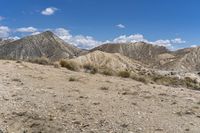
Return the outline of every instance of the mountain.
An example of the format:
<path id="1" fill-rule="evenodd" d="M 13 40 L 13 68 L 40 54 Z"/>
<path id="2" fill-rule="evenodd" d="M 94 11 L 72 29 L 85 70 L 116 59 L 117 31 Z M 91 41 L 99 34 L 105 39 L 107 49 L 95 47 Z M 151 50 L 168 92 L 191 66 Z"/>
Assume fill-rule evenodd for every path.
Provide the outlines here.
<path id="1" fill-rule="evenodd" d="M 98 51 L 91 52 L 85 55 L 80 56 L 76 58 L 72 59 L 75 62 L 81 65 L 87 64 L 91 64 L 100 68 L 109 68 L 115 71 L 128 70 L 132 70 L 134 71 L 143 68 L 143 67 L 139 61 L 136 61 L 128 57 L 122 55 L 118 53 L 108 53 L 100 51 L 96 50 Z"/>
<path id="2" fill-rule="evenodd" d="M 55 61 L 64 58 L 72 58 L 78 55 L 81 51 L 81 50 L 72 45 L 68 44 L 58 37 L 51 32 L 49 31 L 47 31 L 40 34 L 26 37 L 23 38 L 0 46 L 0 58 L 11 59 L 19 59 L 24 60 L 36 58 L 44 56 L 48 58 L 53 61 Z"/>
<path id="3" fill-rule="evenodd" d="M 137 42 L 135 43 L 129 43 L 125 44 L 121 43 L 115 44 L 105 44 L 97 47 L 91 50 L 91 51 L 95 51 L 98 50 L 110 53 L 119 53 L 123 55 L 131 58 L 142 62 L 151 66 L 155 65 L 158 61 L 158 56 L 161 54 L 166 53 L 170 53 L 170 51 L 166 48 L 162 46 L 158 46 L 150 44 L 143 42 Z"/>
<path id="4" fill-rule="evenodd" d="M 1 39 L 0 37 L 0 45 L 8 44 L 9 43 L 15 40 L 11 39 Z"/>
<path id="5" fill-rule="evenodd" d="M 162 66 L 162 69 L 168 70 L 181 71 L 200 71 L 200 47 L 195 47 L 197 48 L 188 48 L 179 50 L 174 52 L 174 53 L 176 57 L 176 59 Z"/>

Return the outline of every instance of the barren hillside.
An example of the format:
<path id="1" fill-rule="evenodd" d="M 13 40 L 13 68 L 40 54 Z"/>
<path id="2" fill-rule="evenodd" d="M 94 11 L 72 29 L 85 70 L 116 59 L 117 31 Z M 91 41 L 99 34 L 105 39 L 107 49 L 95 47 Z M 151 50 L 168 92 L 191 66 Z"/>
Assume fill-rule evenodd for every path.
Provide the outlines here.
<path id="1" fill-rule="evenodd" d="M 172 61 L 167 63 L 160 67 L 160 69 L 171 70 L 177 71 L 181 71 L 188 72 L 188 71 L 193 72 L 200 71 L 200 47 L 196 47 L 198 48 L 191 48 L 179 50 L 174 52 L 175 54 L 176 59 Z"/>
<path id="2" fill-rule="evenodd" d="M 110 68 L 110 69 L 118 71 L 123 70 L 134 70 L 143 68 L 143 67 L 139 61 L 136 61 L 132 59 L 122 55 L 118 53 L 115 53 L 113 54 L 100 51 L 96 51 L 89 53 L 85 55 L 77 57 L 78 58 L 71 59 L 81 65 L 87 64 L 91 64 L 95 66 L 102 67 Z"/>
<path id="3" fill-rule="evenodd" d="M 55 68 L 52 66 L 45 66 L 29 63 L 10 61 L 3 60 L 5 61 L 0 61 L 0 118 L 0 131 L 11 133 L 28 133 L 32 132 L 37 133 L 41 132 L 46 133 L 106 133 L 110 132 L 115 133 L 172 133 L 199 133 L 200 127 L 200 92 L 183 88 L 179 88 L 167 87 L 159 85 L 150 84 L 146 85 L 142 83 L 130 79 L 99 75 L 100 74 L 95 75 L 79 72 L 73 72 L 63 68 Z M 68 80 L 72 78 L 75 80 Z"/>
<path id="4" fill-rule="evenodd" d="M 90 51 L 93 51 L 98 50 L 110 53 L 119 53 L 123 55 L 131 58 L 142 62 L 149 65 L 155 65 L 155 64 L 158 60 L 158 55 L 169 52 L 165 47 L 153 45 L 152 44 L 148 44 L 144 42 L 135 42 L 137 43 L 121 44 L 105 44 L 95 48 Z"/>

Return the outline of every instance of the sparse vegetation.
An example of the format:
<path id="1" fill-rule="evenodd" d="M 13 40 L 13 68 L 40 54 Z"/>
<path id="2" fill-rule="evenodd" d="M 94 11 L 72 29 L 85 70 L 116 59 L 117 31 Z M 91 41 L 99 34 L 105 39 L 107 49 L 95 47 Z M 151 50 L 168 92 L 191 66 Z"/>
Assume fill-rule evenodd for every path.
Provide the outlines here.
<path id="1" fill-rule="evenodd" d="M 100 73 L 107 76 L 113 76 L 114 75 L 112 71 L 113 70 L 107 69 L 105 69 Z"/>
<path id="2" fill-rule="evenodd" d="M 56 68 L 60 68 L 60 64 L 58 63 L 53 63 L 55 69 Z"/>
<path id="3" fill-rule="evenodd" d="M 101 87 L 100 90 L 108 90 L 110 88 L 106 87 Z"/>
<path id="4" fill-rule="evenodd" d="M 188 77 L 187 76 L 184 80 L 185 83 L 187 88 L 190 88 L 196 90 L 200 90 L 200 84 L 195 80 Z"/>
<path id="5" fill-rule="evenodd" d="M 79 80 L 75 79 L 77 78 L 71 77 L 69 79 L 70 82 L 77 81 Z"/>
<path id="6" fill-rule="evenodd" d="M 20 63 L 19 64 L 23 62 L 19 60 L 17 60 L 16 63 Z"/>
<path id="7" fill-rule="evenodd" d="M 86 72 L 88 72 L 92 74 L 96 74 L 98 72 L 98 68 L 95 66 L 89 63 L 85 64 L 84 63 L 83 68 L 84 68 Z"/>
<path id="8" fill-rule="evenodd" d="M 51 65 L 52 64 L 50 60 L 48 58 L 44 57 L 40 57 L 40 58 L 29 59 L 29 62 L 43 65 Z"/>
<path id="9" fill-rule="evenodd" d="M 137 81 L 147 84 L 148 82 L 147 77 L 135 75 L 132 75 L 131 78 Z"/>
<path id="10" fill-rule="evenodd" d="M 181 79 L 180 79 L 176 77 L 172 77 L 159 75 L 153 75 L 155 76 L 151 76 L 150 79 L 154 82 L 158 84 L 160 84 L 168 86 L 179 86 L 183 84 Z"/>
<path id="11" fill-rule="evenodd" d="M 119 73 L 118 71 L 118 76 L 125 78 L 129 78 L 130 76 L 130 72 L 128 71 L 120 71 Z"/>
<path id="12" fill-rule="evenodd" d="M 186 87 L 191 89 L 200 90 L 200 84 L 195 80 L 188 77 L 187 77 L 183 79 L 181 79 L 177 77 L 164 76 L 160 75 L 153 75 L 155 76 L 151 76 L 150 79 L 154 82 L 158 84 L 169 86 L 173 86 L 176 87 L 181 86 Z"/>
<path id="13" fill-rule="evenodd" d="M 74 71 L 78 71 L 79 70 L 79 66 L 76 62 L 68 60 L 61 60 L 60 63 L 61 67 L 64 67 L 70 70 Z"/>

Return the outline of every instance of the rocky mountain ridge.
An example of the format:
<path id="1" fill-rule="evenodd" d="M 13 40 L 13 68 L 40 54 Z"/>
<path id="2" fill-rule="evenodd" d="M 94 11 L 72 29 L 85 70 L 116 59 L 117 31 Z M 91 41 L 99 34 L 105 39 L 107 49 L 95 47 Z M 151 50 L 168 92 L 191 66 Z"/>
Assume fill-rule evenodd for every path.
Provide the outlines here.
<path id="1" fill-rule="evenodd" d="M 44 56 L 48 58 L 53 61 L 55 61 L 64 58 L 72 58 L 78 55 L 81 50 L 72 45 L 68 44 L 52 33 L 53 32 L 48 31 L 37 35 L 36 35 L 25 37 L 21 39 L 8 43 L 4 44 L 0 46 L 0 58 L 10 59 L 25 60 L 36 58 L 38 58 Z"/>
<path id="2" fill-rule="evenodd" d="M 79 57 L 75 60 L 79 60 L 83 54 L 87 56 L 83 58 L 93 57 L 94 51 L 100 51 L 105 52 L 110 54 L 104 54 L 104 58 L 100 52 L 96 52 L 95 57 L 100 60 L 105 59 L 105 55 L 111 60 L 111 58 L 115 58 L 115 62 L 121 62 L 116 60 L 116 52 L 123 56 L 127 56 L 127 63 L 131 59 L 140 62 L 143 66 L 148 67 L 152 69 L 166 70 L 173 71 L 200 71 L 200 58 L 199 56 L 200 52 L 200 48 L 188 48 L 182 49 L 175 51 L 169 51 L 166 47 L 154 45 L 143 42 L 130 43 L 104 44 L 90 50 L 86 51 L 87 50 L 82 50 L 76 47 L 72 44 L 67 43 L 49 31 L 40 34 L 31 36 L 25 37 L 21 39 L 13 41 L 14 40 L 6 40 L 0 39 L 0 58 L 3 59 L 30 60 L 29 59 L 44 57 L 43 56 L 48 58 L 52 61 L 58 61 L 64 59 L 74 58 Z M 117 63 L 114 64 L 118 67 Z M 112 53 L 114 56 L 110 56 Z M 120 58 L 117 59 L 120 60 Z M 95 61 L 97 60 L 92 60 Z"/>

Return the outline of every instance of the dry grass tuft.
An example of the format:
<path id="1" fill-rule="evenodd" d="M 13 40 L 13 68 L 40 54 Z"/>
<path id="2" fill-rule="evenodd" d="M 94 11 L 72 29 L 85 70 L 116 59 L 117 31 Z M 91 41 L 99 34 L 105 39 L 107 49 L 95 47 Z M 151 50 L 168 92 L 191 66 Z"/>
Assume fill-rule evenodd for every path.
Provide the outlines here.
<path id="1" fill-rule="evenodd" d="M 143 76 L 133 75 L 131 75 L 131 78 L 134 80 L 147 84 L 148 82 L 147 77 Z"/>
<path id="2" fill-rule="evenodd" d="M 130 72 L 126 71 L 120 71 L 119 73 L 118 71 L 118 76 L 125 78 L 129 78 L 130 76 Z"/>
<path id="3" fill-rule="evenodd" d="M 84 63 L 83 67 L 86 73 L 87 72 L 88 72 L 92 74 L 96 74 L 98 72 L 98 68 L 95 66 L 89 63 L 85 64 Z"/>
<path id="4" fill-rule="evenodd" d="M 113 76 L 114 74 L 112 70 L 108 69 L 105 69 L 100 73 L 107 76 Z"/>
<path id="5" fill-rule="evenodd" d="M 40 57 L 40 58 L 29 59 L 28 61 L 32 63 L 34 63 L 42 65 L 51 65 L 52 64 L 50 60 L 48 58 L 44 57 Z"/>
<path id="6" fill-rule="evenodd" d="M 109 90 L 109 87 L 101 87 L 100 90 Z"/>
<path id="7" fill-rule="evenodd" d="M 158 84 L 169 86 L 178 87 L 180 86 L 185 87 L 190 89 L 199 90 L 200 90 L 200 84 L 195 80 L 188 77 L 187 77 L 183 79 L 181 79 L 177 77 L 162 76 L 160 75 L 155 75 L 150 77 L 152 81 Z"/>
<path id="8" fill-rule="evenodd" d="M 58 63 L 53 63 L 54 68 L 60 68 L 60 64 Z"/>
<path id="9" fill-rule="evenodd" d="M 79 80 L 73 77 L 70 77 L 69 80 L 71 82 L 77 81 Z"/>
<path id="10" fill-rule="evenodd" d="M 70 70 L 74 71 L 78 71 L 80 69 L 78 64 L 76 62 L 68 60 L 61 60 L 60 63 L 61 67 L 64 67 Z"/>

